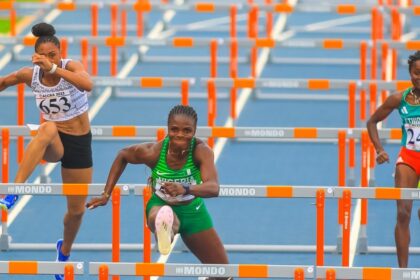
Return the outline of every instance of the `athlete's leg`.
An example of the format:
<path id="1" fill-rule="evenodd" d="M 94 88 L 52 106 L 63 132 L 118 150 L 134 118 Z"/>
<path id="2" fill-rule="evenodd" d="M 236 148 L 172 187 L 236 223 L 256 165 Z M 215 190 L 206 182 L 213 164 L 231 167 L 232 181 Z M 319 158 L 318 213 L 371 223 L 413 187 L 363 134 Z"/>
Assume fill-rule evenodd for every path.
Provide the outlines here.
<path id="1" fill-rule="evenodd" d="M 63 244 L 61 248 L 61 252 L 65 255 L 69 255 L 71 250 L 72 245 L 74 241 L 81 224 L 83 215 L 85 210 L 86 196 L 67 196 L 67 212 L 64 217 L 64 227 Z M 92 179 L 92 168 L 75 169 L 63 168 L 62 166 L 62 175 L 63 183 L 83 183 L 87 184 L 91 183 Z"/>
<path id="2" fill-rule="evenodd" d="M 398 260 L 399 267 L 407 267 L 408 263 L 408 258 L 410 239 L 410 230 L 409 226 L 411 217 L 412 205 L 412 200 L 397 200 L 397 219 L 395 229 L 395 238 Z M 401 188 L 406 188 L 408 187 L 417 188 L 418 177 L 415 171 L 409 166 L 405 164 L 398 164 L 396 167 L 395 182 L 395 186 Z"/>
<path id="3" fill-rule="evenodd" d="M 147 223 L 150 230 L 154 233 L 155 233 L 155 222 L 157 214 L 162 206 L 153 206 L 150 210 L 147 219 Z M 174 234 L 177 234 L 179 230 L 179 227 L 180 223 L 178 218 L 176 214 L 174 212 L 174 217 L 172 229 Z"/>
<path id="4" fill-rule="evenodd" d="M 207 264 L 228 264 L 228 258 L 226 252 L 220 239 L 217 233 L 214 228 L 210 228 L 210 229 L 197 233 L 182 237 L 185 244 L 191 251 L 202 263 Z M 210 279 L 231 279 L 229 278 L 207 278 Z"/>
<path id="5" fill-rule="evenodd" d="M 19 166 L 15 179 L 14 183 L 21 183 L 25 182 L 32 173 L 41 160 L 44 159 L 49 162 L 55 162 L 59 161 L 62 157 L 64 153 L 64 149 L 59 136 L 57 128 L 54 122 L 45 122 L 39 127 L 37 135 L 31 140 L 26 149 L 21 163 Z"/>

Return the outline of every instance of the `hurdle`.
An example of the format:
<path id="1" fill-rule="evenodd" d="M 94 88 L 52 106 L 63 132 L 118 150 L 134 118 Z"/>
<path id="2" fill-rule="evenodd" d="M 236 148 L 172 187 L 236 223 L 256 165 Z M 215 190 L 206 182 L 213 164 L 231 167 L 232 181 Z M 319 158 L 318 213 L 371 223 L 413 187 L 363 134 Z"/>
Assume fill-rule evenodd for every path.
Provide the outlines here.
<path id="1" fill-rule="evenodd" d="M 104 184 L 38 184 L 24 183 L 20 184 L 8 183 L 2 183 L 0 186 L 0 194 L 29 195 L 61 195 L 65 196 L 74 195 L 100 195 L 103 190 Z M 120 195 L 129 195 L 130 191 L 134 186 L 126 185 L 118 185 L 112 197 L 113 205 L 113 222 L 112 233 L 113 239 L 112 246 L 105 244 L 100 244 L 93 247 L 93 249 L 100 250 L 112 249 L 113 252 L 117 252 L 120 250 L 119 231 L 119 214 L 120 203 L 119 199 Z M 53 250 L 57 246 L 54 244 L 44 244 L 40 243 L 36 244 L 30 243 L 22 243 L 16 244 L 12 243 L 12 236 L 8 235 L 7 212 L 8 211 L 2 210 L 2 231 L 0 237 L 0 250 L 4 251 L 11 250 Z M 80 249 L 91 250 L 92 246 L 74 244 L 74 248 Z"/>
<path id="2" fill-rule="evenodd" d="M 64 274 L 64 280 L 75 280 L 74 275 L 84 275 L 84 262 L 58 262 L 36 261 L 0 261 L 0 274 L 17 275 L 47 275 Z"/>
<path id="3" fill-rule="evenodd" d="M 376 280 L 409 279 L 418 279 L 420 275 L 420 269 L 408 268 L 401 268 L 379 267 L 353 267 L 323 266 L 319 266 L 315 268 L 317 277 L 329 280 L 342 279 L 372 279 Z"/>
<path id="4" fill-rule="evenodd" d="M 89 275 L 98 275 L 98 280 L 103 280 L 108 279 L 108 275 L 135 276 L 154 276 L 195 277 L 199 276 L 222 277 L 249 278 L 255 277 L 260 278 L 282 278 L 305 279 L 309 279 L 314 277 L 314 267 L 305 265 L 301 266 L 274 265 L 258 264 L 229 264 L 225 265 L 219 264 L 200 264 L 148 263 L 125 263 L 89 262 Z"/>

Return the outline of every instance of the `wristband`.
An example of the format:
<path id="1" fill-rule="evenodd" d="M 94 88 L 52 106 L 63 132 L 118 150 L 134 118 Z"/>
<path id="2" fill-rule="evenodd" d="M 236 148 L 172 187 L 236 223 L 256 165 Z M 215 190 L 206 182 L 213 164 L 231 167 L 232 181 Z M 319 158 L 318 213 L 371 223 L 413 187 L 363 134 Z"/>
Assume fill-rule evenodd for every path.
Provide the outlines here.
<path id="1" fill-rule="evenodd" d="M 181 184 L 185 191 L 184 195 L 186 195 L 190 194 L 190 186 L 192 186 L 188 183 L 181 183 Z"/>
<path id="2" fill-rule="evenodd" d="M 106 199 L 109 199 L 110 198 L 110 194 L 106 193 L 108 192 L 103 191 L 101 194 L 101 195 L 105 195 Z"/>
<path id="3" fill-rule="evenodd" d="M 53 74 L 55 73 L 57 69 L 57 65 L 54 63 L 52 63 L 52 67 L 48 72 L 48 73 Z"/>

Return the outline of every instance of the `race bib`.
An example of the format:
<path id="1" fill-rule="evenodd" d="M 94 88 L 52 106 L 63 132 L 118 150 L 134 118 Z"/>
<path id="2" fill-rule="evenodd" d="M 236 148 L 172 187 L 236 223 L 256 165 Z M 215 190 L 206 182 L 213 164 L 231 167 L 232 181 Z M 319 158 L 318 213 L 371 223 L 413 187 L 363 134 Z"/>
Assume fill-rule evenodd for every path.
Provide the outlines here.
<path id="1" fill-rule="evenodd" d="M 71 102 L 70 95 L 69 91 L 65 91 L 49 96 L 46 94 L 37 94 L 36 102 L 39 110 L 43 113 L 51 116 L 64 114 L 71 109 Z"/>
<path id="2" fill-rule="evenodd" d="M 405 124 L 404 126 L 406 133 L 406 141 L 405 145 L 407 149 L 411 150 L 420 151 L 420 127 L 416 127 L 408 124 Z"/>

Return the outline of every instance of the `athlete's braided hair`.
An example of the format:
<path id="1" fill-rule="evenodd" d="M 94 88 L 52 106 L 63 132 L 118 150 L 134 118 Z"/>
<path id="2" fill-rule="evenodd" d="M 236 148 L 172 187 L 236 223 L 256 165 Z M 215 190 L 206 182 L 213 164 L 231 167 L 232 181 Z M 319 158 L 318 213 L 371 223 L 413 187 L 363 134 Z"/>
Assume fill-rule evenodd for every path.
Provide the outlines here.
<path id="1" fill-rule="evenodd" d="M 176 115 L 184 115 L 193 119 L 195 123 L 196 126 L 198 119 L 198 117 L 196 112 L 191 106 L 181 105 L 177 105 L 173 107 L 169 113 L 168 118 L 168 124 L 169 126 L 169 121 Z"/>
<path id="2" fill-rule="evenodd" d="M 414 65 L 417 60 L 420 60 L 420 51 L 416 51 L 415 53 L 409 56 L 408 60 L 409 72 L 411 72 L 411 69 L 413 65 Z"/>
<path id="3" fill-rule="evenodd" d="M 37 24 L 32 27 L 32 34 L 38 38 L 35 44 L 35 51 L 38 49 L 39 45 L 45 43 L 50 42 L 57 46 L 59 49 L 60 47 L 60 43 L 57 37 L 55 36 L 54 36 L 56 32 L 53 26 L 47 23 L 42 22 Z"/>

